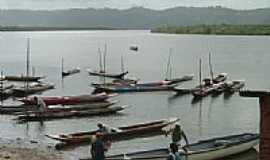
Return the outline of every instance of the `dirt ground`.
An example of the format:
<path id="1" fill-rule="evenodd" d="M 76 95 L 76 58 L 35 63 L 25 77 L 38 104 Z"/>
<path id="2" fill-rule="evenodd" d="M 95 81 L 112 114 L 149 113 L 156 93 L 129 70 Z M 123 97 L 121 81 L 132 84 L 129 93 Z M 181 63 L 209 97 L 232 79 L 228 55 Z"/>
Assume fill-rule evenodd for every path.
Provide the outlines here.
<path id="1" fill-rule="evenodd" d="M 37 149 L 20 148 L 6 147 L 0 147 L 0 160 L 62 160 L 61 156 L 56 154 L 52 152 L 44 151 L 40 151 Z"/>
<path id="2" fill-rule="evenodd" d="M 25 142 L 18 140 L 20 141 L 4 141 L 4 142 L 0 140 L 0 160 L 63 160 L 62 153 L 57 151 L 50 147 L 41 145 L 36 142 Z"/>

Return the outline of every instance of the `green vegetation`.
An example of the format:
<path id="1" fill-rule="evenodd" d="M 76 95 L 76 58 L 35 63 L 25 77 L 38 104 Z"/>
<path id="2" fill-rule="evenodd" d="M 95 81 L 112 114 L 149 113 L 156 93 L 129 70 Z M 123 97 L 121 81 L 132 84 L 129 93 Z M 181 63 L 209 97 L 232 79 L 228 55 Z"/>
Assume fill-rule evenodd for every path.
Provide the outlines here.
<path id="1" fill-rule="evenodd" d="M 153 29 L 151 32 L 158 33 L 163 33 L 182 34 L 204 34 L 223 35 L 270 35 L 270 25 L 231 25 L 223 24 L 221 25 L 206 25 L 186 26 L 178 26 L 180 27 L 172 26 L 164 26 Z"/>

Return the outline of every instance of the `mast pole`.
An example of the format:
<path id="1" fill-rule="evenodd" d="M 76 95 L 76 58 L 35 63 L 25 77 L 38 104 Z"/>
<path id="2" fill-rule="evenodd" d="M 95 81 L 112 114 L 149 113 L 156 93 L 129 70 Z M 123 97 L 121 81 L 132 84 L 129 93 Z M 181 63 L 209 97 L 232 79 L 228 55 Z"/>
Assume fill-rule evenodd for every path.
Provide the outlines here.
<path id="1" fill-rule="evenodd" d="M 169 51 L 169 55 L 167 64 L 166 71 L 165 79 L 168 79 L 166 80 L 170 79 L 171 69 L 171 62 L 172 48 L 170 48 Z"/>
<path id="2" fill-rule="evenodd" d="M 107 48 L 107 44 L 105 44 L 104 49 L 103 62 L 103 67 L 105 74 L 106 72 L 106 62 Z"/>
<path id="3" fill-rule="evenodd" d="M 213 70 L 211 60 L 211 53 L 209 51 L 209 64 L 210 74 L 212 82 L 213 82 L 214 77 L 213 74 Z"/>
<path id="4" fill-rule="evenodd" d="M 106 73 L 106 61 L 107 49 L 107 45 L 105 42 L 104 51 L 103 60 L 103 64 L 104 70 L 103 71 L 105 75 Z M 106 78 L 104 75 L 104 85 L 106 82 Z"/>
<path id="5" fill-rule="evenodd" d="M 63 78 L 64 66 L 64 58 L 62 56 L 61 61 L 61 74 Z"/>
<path id="6" fill-rule="evenodd" d="M 4 81 L 3 74 L 3 70 L 1 70 L 1 104 L 3 107 L 3 100 L 4 98 L 3 99 L 4 86 L 3 85 Z"/>
<path id="7" fill-rule="evenodd" d="M 121 55 L 121 72 L 124 73 L 125 72 L 124 68 L 123 55 Z"/>
<path id="8" fill-rule="evenodd" d="M 26 92 L 25 93 L 27 94 L 29 86 L 28 77 L 29 79 L 29 69 L 30 63 L 29 65 L 30 61 L 29 58 L 30 60 L 30 40 L 28 37 L 27 42 L 27 55 L 26 59 L 27 57 L 26 62 L 26 89 L 25 87 L 26 91 L 25 89 Z"/>
<path id="9" fill-rule="evenodd" d="M 199 62 L 199 80 L 200 90 L 202 90 L 202 76 L 201 69 L 202 61 L 200 57 Z"/>
<path id="10" fill-rule="evenodd" d="M 99 60 L 99 68 L 100 66 L 99 72 L 101 73 L 103 71 L 102 58 L 102 53 L 100 49 L 101 48 L 98 48 Z"/>

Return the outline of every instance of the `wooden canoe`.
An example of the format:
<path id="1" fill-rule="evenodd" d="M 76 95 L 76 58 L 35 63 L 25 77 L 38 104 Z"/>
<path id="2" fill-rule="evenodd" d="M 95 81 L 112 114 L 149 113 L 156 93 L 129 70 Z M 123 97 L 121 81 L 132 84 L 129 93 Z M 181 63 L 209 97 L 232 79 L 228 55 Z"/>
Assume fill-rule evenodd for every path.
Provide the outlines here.
<path id="1" fill-rule="evenodd" d="M 31 85 L 30 84 L 28 88 L 24 87 L 15 88 L 11 89 L 13 90 L 13 95 L 19 97 L 23 96 L 37 93 L 52 89 L 54 89 L 54 85 L 50 84 L 45 84 L 39 83 L 37 84 Z"/>
<path id="2" fill-rule="evenodd" d="M 165 79 L 165 80 L 170 82 L 167 84 L 175 84 L 183 82 L 192 80 L 194 76 L 193 74 L 189 75 L 184 75 L 183 77 L 171 79 Z"/>
<path id="3" fill-rule="evenodd" d="M 94 102 L 101 102 L 106 100 L 107 99 L 111 97 L 116 96 L 116 94 L 112 94 L 101 93 L 97 94 L 82 95 L 74 96 L 51 96 L 47 97 L 45 96 L 41 96 L 46 105 L 71 105 L 87 103 Z M 26 104 L 35 104 L 34 97 L 28 97 L 26 98 L 19 99 L 17 100 L 21 101 Z"/>
<path id="4" fill-rule="evenodd" d="M 210 160 L 219 159 L 243 152 L 253 148 L 253 147 L 259 143 L 259 135 L 251 133 L 245 133 L 243 134 L 233 135 L 221 137 L 205 140 L 199 141 L 196 143 L 194 143 L 185 148 L 187 149 L 187 153 L 180 149 L 180 155 L 187 158 L 189 160 Z M 107 156 L 105 160 L 122 160 L 126 159 L 135 160 L 163 160 L 167 158 L 169 154 L 168 148 L 159 148 L 161 149 L 156 149 L 136 152 L 123 154 Z M 90 158 L 82 158 L 79 160 L 90 160 Z"/>
<path id="5" fill-rule="evenodd" d="M 114 93 L 118 93 L 135 92 L 146 92 L 163 91 L 172 91 L 176 85 L 176 84 L 171 85 L 167 85 L 151 86 L 143 86 L 134 84 L 134 85 L 123 86 L 109 87 L 97 87 L 95 90 L 95 92 L 99 92 Z"/>
<path id="6" fill-rule="evenodd" d="M 76 111 L 82 111 L 98 109 L 102 109 L 110 107 L 110 106 L 115 104 L 119 101 L 112 101 L 110 102 L 107 101 L 103 102 L 97 102 L 85 104 L 71 105 L 64 105 L 48 106 L 48 112 L 52 113 L 55 112 L 59 112 Z M 34 105 L 31 106 L 33 107 L 28 107 L 25 109 L 21 111 L 13 112 L 13 115 L 20 115 L 25 113 L 25 111 L 29 111 L 26 113 L 36 113 L 37 111 L 37 107 Z M 7 107 L 6 110 L 8 109 Z"/>
<path id="7" fill-rule="evenodd" d="M 73 68 L 75 69 L 64 71 L 63 70 L 62 75 L 63 77 L 67 76 L 81 72 L 80 71 L 80 69 L 78 68 Z"/>
<path id="8" fill-rule="evenodd" d="M 222 82 L 224 82 L 227 78 L 227 73 L 222 73 L 218 74 L 215 78 L 214 76 L 213 83 L 216 84 Z"/>
<path id="9" fill-rule="evenodd" d="M 92 86 L 96 88 L 101 87 L 107 87 L 120 86 L 124 86 L 122 85 L 126 86 L 132 84 L 136 84 L 137 82 L 137 80 L 127 79 L 116 79 L 111 82 L 107 83 L 91 83 Z"/>
<path id="10" fill-rule="evenodd" d="M 123 79 L 125 75 L 127 75 L 129 72 L 128 71 L 120 73 L 110 73 L 95 71 L 93 71 L 89 69 L 87 70 L 89 74 L 89 75 L 94 76 L 108 77 L 110 78 Z"/>
<path id="11" fill-rule="evenodd" d="M 237 80 L 230 82 L 226 83 L 226 85 L 225 92 L 232 93 L 239 91 L 239 90 L 245 86 L 245 81 L 241 80 Z"/>
<path id="12" fill-rule="evenodd" d="M 103 115 L 112 114 L 122 110 L 126 108 L 128 106 L 113 106 L 115 107 L 111 107 L 99 109 L 92 109 L 80 111 L 73 111 L 75 110 L 68 111 L 50 112 L 50 111 L 38 114 L 40 113 L 38 112 L 31 112 L 28 114 L 18 115 L 17 120 L 26 121 L 38 121 L 49 120 L 66 118 L 75 117 L 83 117 L 99 115 Z"/>
<path id="13" fill-rule="evenodd" d="M 140 123 L 132 125 L 120 127 L 116 128 L 121 131 L 116 132 L 104 133 L 104 138 L 108 140 L 115 141 L 125 140 L 128 139 L 132 138 L 150 136 L 154 133 L 158 133 L 161 134 L 163 133 L 162 128 L 166 127 L 167 126 L 171 125 L 180 120 L 177 118 L 172 118 L 168 119 L 165 119 L 153 121 L 145 123 Z M 70 134 L 50 135 L 46 135 L 47 137 L 63 142 L 71 144 L 74 144 L 88 142 L 90 143 L 91 141 L 92 136 L 96 134 L 96 129 L 95 131 L 91 131 L 74 133 Z"/>
<path id="14" fill-rule="evenodd" d="M 36 106 L 30 105 L 18 104 L 20 105 L 1 105 L 0 108 L 0 114 L 13 114 L 19 112 L 24 112 L 30 110 L 31 110 Z"/>
<path id="15" fill-rule="evenodd" d="M 4 76 L 4 80 L 13 81 L 39 81 L 41 79 L 45 78 L 45 76 Z"/>

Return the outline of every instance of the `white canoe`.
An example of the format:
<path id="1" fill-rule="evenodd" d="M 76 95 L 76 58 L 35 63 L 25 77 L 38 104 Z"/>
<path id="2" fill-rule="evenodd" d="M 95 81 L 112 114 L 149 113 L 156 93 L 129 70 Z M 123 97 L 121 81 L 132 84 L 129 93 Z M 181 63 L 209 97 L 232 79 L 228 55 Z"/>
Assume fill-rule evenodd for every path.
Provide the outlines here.
<path id="1" fill-rule="evenodd" d="M 226 136 L 224 137 L 214 138 L 197 142 L 197 143 L 190 144 L 187 148 L 188 152 L 187 151 L 187 156 L 188 160 L 212 160 L 229 156 L 243 152 L 248 150 L 258 144 L 259 140 L 259 134 L 245 133 L 243 134 Z M 169 152 L 167 148 L 161 148 L 159 149 L 150 150 L 144 151 L 140 151 L 131 153 L 115 155 L 107 156 L 106 159 L 109 160 L 117 160 L 115 159 L 122 160 L 126 159 L 135 160 L 147 160 L 151 159 L 156 160 L 163 160 L 167 158 Z M 184 151 L 180 150 L 180 154 L 185 157 L 186 153 Z"/>

